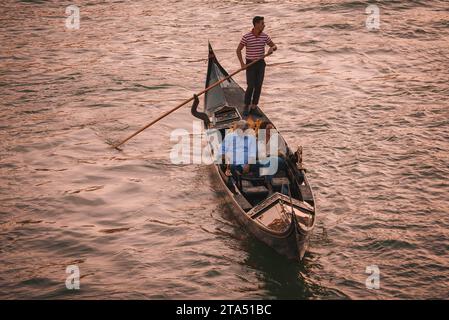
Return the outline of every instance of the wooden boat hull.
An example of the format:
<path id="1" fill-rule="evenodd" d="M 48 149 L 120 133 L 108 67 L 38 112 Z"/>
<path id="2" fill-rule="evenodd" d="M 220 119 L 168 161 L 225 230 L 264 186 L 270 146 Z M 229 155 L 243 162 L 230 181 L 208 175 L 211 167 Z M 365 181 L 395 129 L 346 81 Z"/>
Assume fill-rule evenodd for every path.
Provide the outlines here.
<path id="1" fill-rule="evenodd" d="M 221 164 L 213 164 L 214 171 L 226 192 L 232 206 L 234 216 L 241 225 L 256 238 L 287 258 L 300 260 L 304 257 L 315 222 L 315 199 L 304 169 L 292 161 L 293 152 L 288 148 L 289 157 L 286 159 L 288 175 L 290 197 L 277 192 L 250 204 L 245 198 L 244 194 L 235 183 L 234 178 L 230 178 L 225 175 Z M 209 129 L 223 130 L 235 121 L 242 119 L 243 101 L 244 90 L 231 78 L 221 85 L 206 93 L 204 110 L 212 120 Z M 218 62 L 209 44 L 209 60 L 206 86 L 229 75 Z M 261 110 L 257 109 L 261 119 L 270 121 Z M 292 184 L 296 191 L 295 197 L 292 197 L 290 186 Z M 227 112 L 226 116 L 221 116 L 222 109 Z M 220 122 L 216 121 L 220 114 Z M 213 147 L 209 145 L 212 154 Z M 277 212 L 279 217 L 274 216 Z"/>

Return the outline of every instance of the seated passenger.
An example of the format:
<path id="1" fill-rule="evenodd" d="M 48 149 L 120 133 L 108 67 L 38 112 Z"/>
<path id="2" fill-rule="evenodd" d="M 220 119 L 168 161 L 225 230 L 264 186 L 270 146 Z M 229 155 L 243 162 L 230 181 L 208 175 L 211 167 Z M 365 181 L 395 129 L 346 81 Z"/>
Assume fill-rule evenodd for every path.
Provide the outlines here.
<path id="1" fill-rule="evenodd" d="M 246 120 L 241 120 L 236 123 L 234 131 L 227 133 L 221 145 L 220 152 L 224 161 L 227 165 L 226 175 L 229 176 L 238 172 L 242 174 L 250 172 L 250 164 L 256 164 L 257 147 L 256 144 L 256 137 L 248 132 L 249 131 L 244 132 L 248 126 Z"/>
<path id="2" fill-rule="evenodd" d="M 285 171 L 287 167 L 285 160 L 285 158 L 287 151 L 285 142 L 270 122 L 263 122 L 260 126 L 258 133 L 258 161 L 259 173 L 261 176 L 265 176 L 268 189 L 272 194 L 272 177 L 281 170 Z"/>
<path id="3" fill-rule="evenodd" d="M 285 142 L 271 123 L 265 121 L 260 124 L 259 129 L 257 133 L 258 141 L 260 143 L 260 147 L 264 147 L 265 148 L 260 148 L 259 153 L 259 158 L 266 158 L 272 156 L 276 156 L 285 157 L 287 153 L 287 148 Z"/>

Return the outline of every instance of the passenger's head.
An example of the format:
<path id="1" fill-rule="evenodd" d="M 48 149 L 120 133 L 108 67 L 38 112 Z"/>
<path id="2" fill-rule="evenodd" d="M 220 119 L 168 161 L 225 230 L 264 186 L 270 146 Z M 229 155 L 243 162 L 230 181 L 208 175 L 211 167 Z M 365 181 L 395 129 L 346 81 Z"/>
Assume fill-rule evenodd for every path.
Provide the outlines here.
<path id="1" fill-rule="evenodd" d="M 237 131 L 239 130 L 240 133 L 243 133 L 248 127 L 248 125 L 246 121 L 244 120 L 240 120 L 236 122 L 234 126 L 234 130 Z"/>
<path id="2" fill-rule="evenodd" d="M 256 122 L 252 115 L 249 115 L 246 121 L 247 121 L 248 127 L 254 129 L 255 129 L 256 123 Z"/>

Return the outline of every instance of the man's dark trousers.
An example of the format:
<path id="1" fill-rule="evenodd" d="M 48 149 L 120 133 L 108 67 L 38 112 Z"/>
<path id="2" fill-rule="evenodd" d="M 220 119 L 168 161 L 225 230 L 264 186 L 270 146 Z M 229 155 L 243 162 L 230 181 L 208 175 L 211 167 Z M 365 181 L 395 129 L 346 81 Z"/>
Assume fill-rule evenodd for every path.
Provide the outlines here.
<path id="1" fill-rule="evenodd" d="M 245 106 L 247 107 L 252 104 L 257 106 L 260 98 L 262 86 L 264 78 L 265 68 L 266 64 L 263 59 L 257 62 L 246 70 L 247 84 L 247 89 L 245 95 Z M 249 64 L 254 60 L 247 60 L 246 63 Z"/>

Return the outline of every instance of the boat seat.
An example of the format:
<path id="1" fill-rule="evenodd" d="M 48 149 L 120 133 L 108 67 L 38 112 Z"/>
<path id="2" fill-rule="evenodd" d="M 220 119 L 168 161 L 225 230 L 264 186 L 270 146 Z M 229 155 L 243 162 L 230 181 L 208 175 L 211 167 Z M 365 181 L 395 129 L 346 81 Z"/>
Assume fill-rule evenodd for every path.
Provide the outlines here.
<path id="1" fill-rule="evenodd" d="M 282 185 L 289 185 L 290 183 L 288 178 L 286 177 L 276 177 L 272 178 L 272 186 L 275 187 L 282 187 Z"/>
<path id="2" fill-rule="evenodd" d="M 280 192 L 286 195 L 289 195 L 290 185 L 289 179 L 286 177 L 273 177 L 271 183 L 273 190 Z"/>
<path id="3" fill-rule="evenodd" d="M 267 196 L 269 191 L 268 190 L 265 186 L 251 186 L 253 187 L 249 187 L 243 188 L 242 192 L 247 196 L 250 197 L 265 197 Z"/>
<path id="4" fill-rule="evenodd" d="M 241 179 L 241 184 L 240 186 L 243 194 L 248 197 L 266 197 L 268 194 L 268 190 L 264 185 L 260 185 L 254 184 L 255 180 L 247 180 Z"/>
<path id="5" fill-rule="evenodd" d="M 242 180 L 241 183 L 241 187 L 246 189 L 247 188 L 253 187 L 254 186 L 252 182 L 248 180 Z"/>

